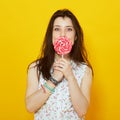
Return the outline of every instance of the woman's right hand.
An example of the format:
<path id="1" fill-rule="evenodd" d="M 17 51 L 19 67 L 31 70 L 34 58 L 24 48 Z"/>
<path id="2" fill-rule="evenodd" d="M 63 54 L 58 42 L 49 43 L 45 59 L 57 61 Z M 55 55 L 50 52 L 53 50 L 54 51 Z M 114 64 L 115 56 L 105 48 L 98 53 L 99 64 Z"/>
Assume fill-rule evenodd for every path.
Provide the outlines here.
<path id="1" fill-rule="evenodd" d="M 56 79 L 58 82 L 62 81 L 63 77 L 63 73 L 61 71 L 57 70 L 56 71 L 56 67 L 58 67 L 58 61 L 56 61 L 53 65 L 53 72 L 54 70 L 52 77 Z"/>

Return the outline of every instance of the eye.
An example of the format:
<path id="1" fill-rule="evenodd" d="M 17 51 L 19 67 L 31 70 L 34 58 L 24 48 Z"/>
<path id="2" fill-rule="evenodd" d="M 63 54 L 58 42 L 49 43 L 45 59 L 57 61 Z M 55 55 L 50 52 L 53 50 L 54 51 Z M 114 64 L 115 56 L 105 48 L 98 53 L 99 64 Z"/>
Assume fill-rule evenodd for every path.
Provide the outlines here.
<path id="1" fill-rule="evenodd" d="M 70 28 L 67 28 L 68 31 L 72 31 L 74 29 Z"/>
<path id="2" fill-rule="evenodd" d="M 54 31 L 59 31 L 61 29 L 58 28 L 54 28 Z"/>

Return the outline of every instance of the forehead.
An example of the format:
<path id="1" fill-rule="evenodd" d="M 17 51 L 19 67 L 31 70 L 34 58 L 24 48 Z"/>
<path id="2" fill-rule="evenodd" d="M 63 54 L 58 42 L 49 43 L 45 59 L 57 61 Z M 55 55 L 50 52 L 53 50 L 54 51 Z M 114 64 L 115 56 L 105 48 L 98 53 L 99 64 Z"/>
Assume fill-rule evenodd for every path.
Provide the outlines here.
<path id="1" fill-rule="evenodd" d="M 65 26 L 73 26 L 72 21 L 69 17 L 57 17 L 55 20 L 53 25 L 56 26 L 54 25 Z"/>

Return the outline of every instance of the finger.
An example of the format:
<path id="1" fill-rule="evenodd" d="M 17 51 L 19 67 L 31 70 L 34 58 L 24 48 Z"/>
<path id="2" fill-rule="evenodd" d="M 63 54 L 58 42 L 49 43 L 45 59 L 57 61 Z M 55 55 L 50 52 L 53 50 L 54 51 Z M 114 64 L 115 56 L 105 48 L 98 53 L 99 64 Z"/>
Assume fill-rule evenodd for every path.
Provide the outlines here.
<path id="1" fill-rule="evenodd" d="M 52 65 L 55 66 L 62 66 L 60 65 L 64 66 L 66 64 L 62 61 L 58 61 L 60 62 L 56 62 Z"/>
<path id="2" fill-rule="evenodd" d="M 64 68 L 55 66 L 54 69 L 55 70 L 59 71 L 63 73 L 63 69 Z"/>
<path id="3" fill-rule="evenodd" d="M 70 60 L 62 59 L 60 59 L 60 62 L 67 64 L 70 64 L 71 63 Z"/>
<path id="4" fill-rule="evenodd" d="M 63 68 L 65 66 L 63 64 L 59 63 L 55 63 L 53 66 L 53 68 L 60 67 L 58 68 Z"/>

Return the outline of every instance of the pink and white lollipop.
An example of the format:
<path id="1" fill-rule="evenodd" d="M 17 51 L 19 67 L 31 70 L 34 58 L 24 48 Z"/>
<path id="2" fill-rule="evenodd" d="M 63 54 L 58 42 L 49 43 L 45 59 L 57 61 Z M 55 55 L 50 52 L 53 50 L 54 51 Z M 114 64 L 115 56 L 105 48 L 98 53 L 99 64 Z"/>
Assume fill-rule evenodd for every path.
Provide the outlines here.
<path id="1" fill-rule="evenodd" d="M 56 54 L 62 55 L 63 58 L 63 55 L 70 53 L 70 52 L 72 48 L 72 43 L 68 38 L 64 37 L 60 37 L 56 39 L 53 45 L 54 45 L 54 50 L 58 53 Z"/>

